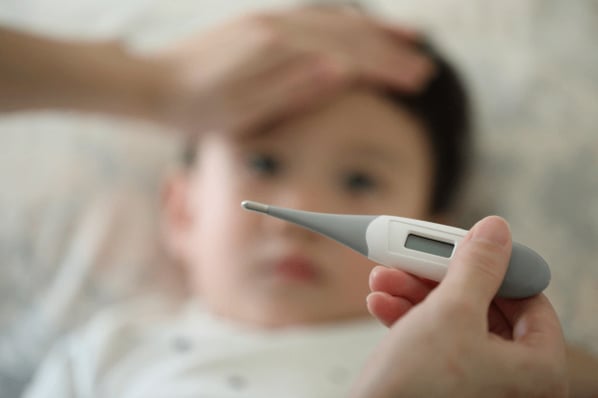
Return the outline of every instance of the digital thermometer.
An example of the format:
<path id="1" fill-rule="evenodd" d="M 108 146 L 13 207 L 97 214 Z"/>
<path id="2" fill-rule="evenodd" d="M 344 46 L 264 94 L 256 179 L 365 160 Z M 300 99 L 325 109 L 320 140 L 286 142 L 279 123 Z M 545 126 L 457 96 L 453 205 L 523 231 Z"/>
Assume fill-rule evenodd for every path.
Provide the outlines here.
<path id="1" fill-rule="evenodd" d="M 242 205 L 245 209 L 259 212 L 294 223 L 335 240 L 353 249 L 379 264 L 400 269 L 420 277 L 440 281 L 446 273 L 450 261 L 459 243 L 467 234 L 466 230 L 435 223 L 400 217 L 389 216 L 332 214 L 303 211 L 272 206 L 245 200 Z M 513 242 L 512 254 L 506 274 L 497 295 L 506 298 L 526 298 L 540 293 L 548 286 L 551 276 L 548 265 L 541 256 L 526 246 Z"/>

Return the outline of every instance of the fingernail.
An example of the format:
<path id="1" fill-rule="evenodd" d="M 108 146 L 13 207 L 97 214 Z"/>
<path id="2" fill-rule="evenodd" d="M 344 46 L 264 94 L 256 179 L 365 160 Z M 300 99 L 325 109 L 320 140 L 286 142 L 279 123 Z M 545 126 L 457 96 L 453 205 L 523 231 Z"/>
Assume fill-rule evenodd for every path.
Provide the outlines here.
<path id="1" fill-rule="evenodd" d="M 473 227 L 471 240 L 478 241 L 488 242 L 496 245 L 503 246 L 507 245 L 510 242 L 511 238 L 510 230 L 507 222 L 502 218 L 495 216 L 490 216 L 480 221 Z"/>
<path id="2" fill-rule="evenodd" d="M 402 74 L 403 82 L 410 89 L 417 93 L 423 91 L 434 76 L 435 70 L 432 64 L 431 64 L 425 60 L 419 59 L 415 59 L 410 66 L 403 67 Z"/>
<path id="3" fill-rule="evenodd" d="M 329 59 L 320 59 L 315 65 L 314 69 L 314 73 L 319 79 L 331 82 L 336 82 L 345 80 L 349 78 L 350 74 L 350 70 L 338 59 L 331 58 Z"/>
<path id="4" fill-rule="evenodd" d="M 437 71 L 435 66 L 429 59 L 419 58 L 416 62 L 414 69 L 417 77 L 421 82 L 426 84 L 433 79 Z"/>
<path id="5" fill-rule="evenodd" d="M 371 291 L 366 297 L 366 304 L 367 308 L 369 308 L 372 295 Z"/>
<path id="6" fill-rule="evenodd" d="M 371 270 L 371 271 L 369 275 L 369 283 L 371 286 L 372 282 L 376 276 L 376 275 L 378 272 L 378 265 Z"/>

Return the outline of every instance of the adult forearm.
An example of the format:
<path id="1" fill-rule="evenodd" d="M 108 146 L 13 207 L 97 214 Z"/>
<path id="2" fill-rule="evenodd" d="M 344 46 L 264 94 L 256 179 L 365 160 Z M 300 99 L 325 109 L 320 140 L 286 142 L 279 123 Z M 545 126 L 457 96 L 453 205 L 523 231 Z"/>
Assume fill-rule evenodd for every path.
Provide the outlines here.
<path id="1" fill-rule="evenodd" d="M 159 68 L 145 60 L 131 56 L 115 43 L 68 42 L 0 28 L 0 111 L 46 109 L 67 109 L 128 115 L 132 116 L 145 114 L 160 101 L 160 89 Z"/>

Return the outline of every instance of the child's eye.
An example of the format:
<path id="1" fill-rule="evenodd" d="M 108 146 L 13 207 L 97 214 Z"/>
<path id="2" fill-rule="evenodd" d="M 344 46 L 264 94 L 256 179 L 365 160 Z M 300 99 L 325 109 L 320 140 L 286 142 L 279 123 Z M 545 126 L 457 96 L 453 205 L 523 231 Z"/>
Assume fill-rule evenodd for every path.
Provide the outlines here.
<path id="1" fill-rule="evenodd" d="M 377 183 L 373 176 L 367 173 L 363 172 L 355 171 L 357 172 L 352 172 L 346 175 L 343 182 L 344 186 L 350 191 L 358 192 L 360 191 L 371 190 L 376 188 Z"/>
<path id="2" fill-rule="evenodd" d="M 257 153 L 249 156 L 248 165 L 251 171 L 261 175 L 268 176 L 272 176 L 278 173 L 281 167 L 280 162 L 274 155 L 262 153 Z"/>

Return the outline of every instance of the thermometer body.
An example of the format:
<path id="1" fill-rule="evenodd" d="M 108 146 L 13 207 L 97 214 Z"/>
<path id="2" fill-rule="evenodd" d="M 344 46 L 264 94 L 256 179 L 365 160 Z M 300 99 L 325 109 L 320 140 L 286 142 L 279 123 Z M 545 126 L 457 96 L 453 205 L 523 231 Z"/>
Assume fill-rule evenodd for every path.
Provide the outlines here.
<path id="1" fill-rule="evenodd" d="M 242 204 L 245 209 L 261 212 L 299 225 L 333 239 L 359 252 L 378 264 L 400 269 L 420 277 L 440 281 L 444 276 L 457 247 L 468 231 L 459 228 L 418 220 L 384 215 L 380 216 L 333 214 L 302 211 L 261 204 L 244 200 Z M 550 270 L 542 257 L 526 246 L 513 242 L 513 248 L 507 272 L 497 295 L 506 298 L 524 298 L 538 294 L 546 288 L 550 281 Z"/>
<path id="2" fill-rule="evenodd" d="M 415 275 L 436 281 L 440 281 L 444 277 L 450 260 L 456 248 L 467 232 L 461 229 L 407 218 L 386 216 L 378 216 L 372 220 L 366 229 L 366 240 L 368 247 L 368 258 L 380 264 L 398 268 Z"/>

